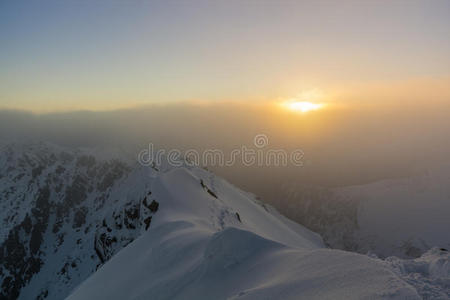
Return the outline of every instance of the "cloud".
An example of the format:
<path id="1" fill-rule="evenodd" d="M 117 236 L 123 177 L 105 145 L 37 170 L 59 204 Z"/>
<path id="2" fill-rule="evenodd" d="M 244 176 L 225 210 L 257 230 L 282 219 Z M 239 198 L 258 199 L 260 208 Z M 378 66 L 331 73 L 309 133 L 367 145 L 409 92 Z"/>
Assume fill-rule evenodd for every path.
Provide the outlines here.
<path id="1" fill-rule="evenodd" d="M 449 105 L 428 106 L 416 105 L 393 108 L 354 106 L 330 106 L 318 111 L 299 115 L 270 104 L 247 104 L 233 103 L 187 104 L 179 103 L 168 105 L 157 105 L 101 112 L 80 111 L 46 114 L 34 114 L 29 112 L 6 110 L 0 111 L 0 141 L 47 141 L 73 147 L 126 147 L 136 152 L 152 143 L 160 148 L 185 150 L 190 149 L 206 150 L 210 148 L 228 151 L 242 145 L 251 145 L 256 134 L 266 134 L 269 139 L 269 148 L 292 150 L 303 149 L 305 162 L 305 167 L 268 168 L 246 167 L 239 165 L 214 170 L 238 185 L 261 195 L 268 189 L 274 190 L 284 182 L 298 181 L 306 184 L 335 185 L 357 184 L 388 177 L 402 176 L 416 170 L 449 161 L 450 145 L 448 134 L 450 128 Z"/>

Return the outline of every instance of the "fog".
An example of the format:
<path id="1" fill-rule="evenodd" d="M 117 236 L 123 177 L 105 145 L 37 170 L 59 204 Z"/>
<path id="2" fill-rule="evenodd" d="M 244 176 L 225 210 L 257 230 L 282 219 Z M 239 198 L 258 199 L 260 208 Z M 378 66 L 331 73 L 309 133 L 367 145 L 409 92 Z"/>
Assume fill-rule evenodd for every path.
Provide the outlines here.
<path id="1" fill-rule="evenodd" d="M 248 167 L 239 162 L 232 166 L 206 166 L 243 189 L 253 192 L 269 202 L 277 197 L 280 186 L 290 184 L 332 187 L 366 183 L 386 178 L 407 176 L 449 161 L 450 145 L 450 106 L 444 102 L 434 103 L 418 102 L 406 105 L 329 105 L 321 110 L 302 114 L 286 110 L 272 103 L 180 103 L 147 106 L 111 111 L 82 111 L 39 114 L 24 111 L 0 110 L 0 140 L 5 141 L 47 141 L 71 147 L 121 147 L 137 152 L 151 143 L 158 148 L 187 150 L 220 149 L 226 153 L 243 145 L 252 147 L 255 134 L 265 134 L 269 139 L 268 149 L 300 149 L 304 152 L 303 166 L 274 166 Z"/>

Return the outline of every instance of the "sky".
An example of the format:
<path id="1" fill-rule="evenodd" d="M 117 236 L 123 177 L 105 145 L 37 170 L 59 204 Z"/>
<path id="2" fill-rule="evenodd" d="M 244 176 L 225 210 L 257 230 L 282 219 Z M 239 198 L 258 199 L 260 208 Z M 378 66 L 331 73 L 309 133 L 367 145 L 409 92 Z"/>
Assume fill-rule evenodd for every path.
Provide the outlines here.
<path id="1" fill-rule="evenodd" d="M 449 100 L 450 70 L 450 0 L 418 1 L 414 0 L 376 1 L 191 1 L 0 1 L 0 108 L 29 110 L 35 112 L 82 110 L 106 110 L 158 103 L 239 101 L 244 102 L 267 102 L 290 98 L 313 91 L 320 91 L 324 101 L 339 103 L 397 101 L 417 101 L 413 98 Z"/>

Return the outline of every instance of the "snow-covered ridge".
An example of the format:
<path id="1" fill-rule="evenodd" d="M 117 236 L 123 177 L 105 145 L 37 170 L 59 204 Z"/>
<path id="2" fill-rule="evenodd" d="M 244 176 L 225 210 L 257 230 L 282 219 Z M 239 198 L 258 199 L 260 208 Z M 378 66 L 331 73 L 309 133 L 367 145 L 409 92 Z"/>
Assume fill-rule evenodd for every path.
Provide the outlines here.
<path id="1" fill-rule="evenodd" d="M 115 256 L 77 289 L 68 299 L 290 299 L 324 299 L 403 298 L 419 299 L 416 290 L 402 280 L 380 261 L 362 255 L 324 248 L 319 237 L 298 225 L 294 226 L 278 215 L 271 214 L 266 209 L 226 182 L 203 170 L 180 168 L 169 171 L 158 177 L 151 187 L 157 199 L 161 199 L 161 210 L 154 218 L 151 229 Z M 211 189 L 213 193 L 208 193 L 206 189 Z"/>
<path id="2" fill-rule="evenodd" d="M 163 167 L 153 168 L 143 167 L 126 158 L 122 159 L 117 155 L 103 157 L 98 150 L 66 148 L 44 143 L 28 145 L 5 145 L 0 152 L 0 199 L 1 211 L 0 270 L 1 298 L 20 299 L 102 299 L 357 299 L 365 298 L 402 299 L 420 299 L 419 294 L 427 295 L 422 283 L 435 278 L 424 273 L 422 279 L 414 281 L 407 272 L 401 272 L 402 260 L 383 260 L 345 251 L 326 249 L 319 235 L 285 218 L 270 206 L 260 203 L 250 194 L 242 191 L 206 170 L 185 166 L 178 168 Z M 449 275 L 447 267 L 433 267 L 433 276 L 444 282 L 432 281 L 433 295 L 445 294 Z M 433 266 L 448 264 L 448 256 L 439 254 L 439 264 L 433 258 Z"/>

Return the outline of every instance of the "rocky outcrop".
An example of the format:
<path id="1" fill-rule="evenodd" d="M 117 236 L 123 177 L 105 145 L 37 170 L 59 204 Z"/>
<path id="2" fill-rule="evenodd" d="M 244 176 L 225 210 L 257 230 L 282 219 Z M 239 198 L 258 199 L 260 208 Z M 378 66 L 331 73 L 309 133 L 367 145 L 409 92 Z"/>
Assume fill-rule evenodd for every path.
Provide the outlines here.
<path id="1" fill-rule="evenodd" d="M 106 159 L 80 150 L 71 150 L 48 144 L 34 144 L 30 145 L 7 145 L 0 150 L 0 199 L 0 299 L 62 299 L 72 289 L 120 250 L 140 235 L 142 230 L 149 230 L 152 216 L 158 211 L 159 203 L 154 199 L 150 199 L 147 206 L 143 205 L 143 197 L 151 197 L 143 180 L 139 189 L 143 193 L 126 193 L 131 186 L 128 181 L 131 173 L 138 171 L 127 162 L 113 158 Z"/>

